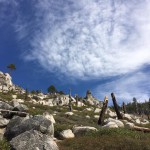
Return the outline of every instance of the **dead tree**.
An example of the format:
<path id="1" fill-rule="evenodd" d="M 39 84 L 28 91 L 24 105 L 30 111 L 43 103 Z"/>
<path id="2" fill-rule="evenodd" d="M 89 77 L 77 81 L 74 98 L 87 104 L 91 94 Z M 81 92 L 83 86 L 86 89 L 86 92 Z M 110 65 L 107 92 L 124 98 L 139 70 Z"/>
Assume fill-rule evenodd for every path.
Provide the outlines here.
<path id="1" fill-rule="evenodd" d="M 69 101 L 69 106 L 68 104 L 69 108 L 69 111 L 72 112 L 72 104 L 70 100 Z"/>
<path id="2" fill-rule="evenodd" d="M 69 98 L 69 102 L 68 107 L 69 105 L 69 111 L 72 112 L 72 105 L 71 100 L 72 102 L 71 94 L 71 90 L 70 88 Z"/>
<path id="3" fill-rule="evenodd" d="M 137 100 L 134 96 L 133 101 L 133 102 L 135 109 L 135 113 L 138 114 L 139 114 L 138 105 Z"/>
<path id="4" fill-rule="evenodd" d="M 103 125 L 104 121 L 104 116 L 107 108 L 108 102 L 108 98 L 109 97 L 105 96 L 102 109 L 100 113 L 99 120 L 98 121 L 98 125 Z"/>
<path id="5" fill-rule="evenodd" d="M 78 97 L 77 93 L 75 97 L 76 101 L 76 106 L 78 106 Z"/>
<path id="6" fill-rule="evenodd" d="M 17 115 L 21 117 L 25 117 L 29 114 L 25 112 L 15 111 L 3 109 L 0 109 L 0 112 L 3 113 L 9 113 L 10 114 L 11 113 L 13 115 Z"/>
<path id="7" fill-rule="evenodd" d="M 149 115 L 148 113 L 148 118 L 150 121 L 150 99 L 149 97 L 148 107 L 148 111 Z"/>
<path id="8" fill-rule="evenodd" d="M 28 89 L 26 87 L 25 96 L 25 100 L 29 99 L 28 98 Z"/>
<path id="9" fill-rule="evenodd" d="M 122 108 L 125 115 L 126 112 L 126 106 L 124 102 L 123 101 Z"/>
<path id="10" fill-rule="evenodd" d="M 117 115 L 118 119 L 123 119 L 123 117 L 120 112 L 118 107 L 116 99 L 114 93 L 111 93 L 111 95 L 114 107 Z"/>

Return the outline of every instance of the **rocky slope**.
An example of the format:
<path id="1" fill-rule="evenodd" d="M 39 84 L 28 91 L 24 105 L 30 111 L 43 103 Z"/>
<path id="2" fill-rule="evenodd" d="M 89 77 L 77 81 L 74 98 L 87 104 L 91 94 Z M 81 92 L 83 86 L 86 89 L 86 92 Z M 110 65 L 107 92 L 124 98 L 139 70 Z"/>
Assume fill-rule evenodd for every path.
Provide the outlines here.
<path id="1" fill-rule="evenodd" d="M 21 88 L 18 90 L 11 80 L 9 74 L 0 73 L 1 78 L 0 83 L 2 87 L 0 93 L 0 139 L 6 138 L 10 146 L 14 150 L 21 150 L 25 149 L 30 150 L 56 150 L 61 149 L 57 146 L 61 140 L 68 139 L 72 139 L 86 134 L 90 132 L 98 132 L 104 129 L 117 128 L 123 129 L 125 128 L 129 129 L 133 129 L 138 126 L 143 126 L 149 124 L 149 120 L 145 119 L 135 115 L 129 114 L 125 114 L 121 113 L 123 116 L 123 120 L 118 120 L 115 112 L 108 107 L 105 113 L 105 118 L 103 126 L 98 126 L 97 123 L 102 107 L 102 103 L 95 99 L 92 95 L 90 91 L 88 91 L 84 100 L 82 101 L 78 101 L 73 97 L 71 97 L 72 111 L 68 108 L 70 102 L 69 95 L 65 95 L 55 94 L 53 95 L 40 93 L 38 94 L 33 94 L 29 93 L 26 99 L 25 91 Z"/>

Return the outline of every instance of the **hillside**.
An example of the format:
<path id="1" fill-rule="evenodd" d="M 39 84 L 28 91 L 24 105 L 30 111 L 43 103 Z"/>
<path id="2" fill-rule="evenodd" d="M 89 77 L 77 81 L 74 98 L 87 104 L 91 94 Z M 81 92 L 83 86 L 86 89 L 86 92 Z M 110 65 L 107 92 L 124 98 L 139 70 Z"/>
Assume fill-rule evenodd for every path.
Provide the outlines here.
<path id="1" fill-rule="evenodd" d="M 104 104 L 93 97 L 91 91 L 87 91 L 86 95 L 84 99 L 79 99 L 70 95 L 66 95 L 57 93 L 48 94 L 40 93 L 32 93 L 27 91 L 20 87 L 13 84 L 11 80 L 11 75 L 0 72 L 0 112 L 1 110 L 0 119 L 0 149 L 5 150 L 13 149 L 16 150 L 21 150 L 25 149 L 30 150 L 77 150 L 92 150 L 90 149 L 99 150 L 114 150 L 118 149 L 125 150 L 150 150 L 150 121 L 146 118 L 141 117 L 141 115 L 124 113 L 120 110 L 120 113 L 123 118 L 121 119 L 117 119 L 117 115 L 114 109 L 107 107 L 104 114 L 103 119 L 103 124 L 99 125 L 98 124 L 99 117 L 103 109 Z"/>

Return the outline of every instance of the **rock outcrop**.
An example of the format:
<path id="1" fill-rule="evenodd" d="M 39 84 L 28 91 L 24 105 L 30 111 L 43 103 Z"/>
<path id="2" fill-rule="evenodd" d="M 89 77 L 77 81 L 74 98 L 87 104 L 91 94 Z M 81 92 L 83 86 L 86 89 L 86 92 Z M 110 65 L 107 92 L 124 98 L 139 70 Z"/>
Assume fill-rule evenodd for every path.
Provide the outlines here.
<path id="1" fill-rule="evenodd" d="M 18 86 L 13 84 L 12 81 L 12 77 L 9 75 L 11 74 L 0 72 L 0 92 L 6 93 L 13 90 L 14 91 L 20 93 L 20 94 L 25 93 L 25 90 Z"/>
<path id="2" fill-rule="evenodd" d="M 8 124 L 6 128 L 6 131 L 4 135 L 9 141 L 13 138 L 25 132 L 26 131 L 33 130 L 31 129 L 36 130 L 44 134 L 46 134 L 53 137 L 54 133 L 54 128 L 53 123 L 49 120 L 42 116 L 35 116 L 31 118 L 25 117 L 27 118 L 16 117 L 12 119 L 11 120 Z"/>
<path id="3" fill-rule="evenodd" d="M 39 131 L 33 130 L 28 130 L 30 131 L 25 131 L 25 132 L 17 136 L 10 141 L 10 143 L 13 149 L 18 150 L 58 150 L 58 147 L 54 140 L 49 136 L 41 133 Z"/>
<path id="4" fill-rule="evenodd" d="M 103 104 L 103 103 L 104 102 L 100 101 L 92 96 L 92 94 L 90 90 L 89 89 L 86 93 L 86 97 L 85 98 L 87 102 L 91 105 L 99 106 L 101 108 Z"/>

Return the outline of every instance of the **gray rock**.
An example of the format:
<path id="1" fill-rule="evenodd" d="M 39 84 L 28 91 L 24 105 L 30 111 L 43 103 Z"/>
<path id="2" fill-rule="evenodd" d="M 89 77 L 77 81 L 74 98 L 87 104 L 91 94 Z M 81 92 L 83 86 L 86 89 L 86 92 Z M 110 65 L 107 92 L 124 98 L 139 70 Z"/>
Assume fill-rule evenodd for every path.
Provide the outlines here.
<path id="1" fill-rule="evenodd" d="M 28 118 L 15 117 L 15 118 L 11 120 L 7 126 L 6 131 L 4 135 L 8 140 L 10 140 L 15 137 L 24 132 L 27 131 L 31 130 L 31 129 L 39 131 L 42 133 L 47 134 L 51 136 L 55 135 L 54 134 L 54 127 L 52 122 L 44 117 L 39 115 L 40 116 L 35 116 L 31 118 L 28 119 Z"/>
<path id="2" fill-rule="evenodd" d="M 39 132 L 35 130 L 29 130 L 31 131 L 27 131 L 17 136 L 10 141 L 10 143 L 13 149 L 18 150 L 57 150 L 59 149 L 55 141 L 50 137 L 46 135 L 42 134 Z"/>
<path id="3" fill-rule="evenodd" d="M 108 124 L 110 122 L 114 122 L 118 127 L 123 128 L 124 128 L 124 125 L 122 121 L 116 119 L 110 118 L 106 119 L 105 118 L 105 123 Z"/>
<path id="4" fill-rule="evenodd" d="M 96 131 L 98 130 L 94 127 L 86 126 L 78 126 L 73 128 L 73 132 L 75 135 L 76 136 L 82 135 L 88 132 L 92 131 Z"/>
<path id="5" fill-rule="evenodd" d="M 60 134 L 60 138 L 63 139 L 68 139 L 76 137 L 75 136 L 73 132 L 71 132 L 73 131 L 69 129 L 67 130 L 63 130 Z"/>
<path id="6" fill-rule="evenodd" d="M 7 103 L 2 101 L 0 101 L 0 109 L 9 110 L 13 110 L 14 107 L 13 107 Z M 5 118 L 11 119 L 13 116 L 13 114 L 11 113 L 6 112 L 2 112 L 2 116 Z"/>
<path id="7" fill-rule="evenodd" d="M 118 128 L 118 125 L 114 122 L 109 122 L 105 125 L 101 127 L 105 128 Z"/>
<path id="8" fill-rule="evenodd" d="M 135 125 L 133 123 L 127 122 L 125 125 L 126 128 L 130 128 L 130 129 L 134 128 Z"/>
<path id="9" fill-rule="evenodd" d="M 53 115 L 52 115 L 47 112 L 46 112 L 42 114 L 44 115 L 43 116 L 47 119 L 50 120 L 54 125 L 56 122 L 54 118 Z"/>
<path id="10" fill-rule="evenodd" d="M 1 101 L 0 102 L 0 109 L 12 110 L 13 108 L 13 107 L 5 102 Z"/>
<path id="11" fill-rule="evenodd" d="M 26 112 L 28 111 L 28 107 L 26 105 L 22 104 L 19 104 L 15 106 L 13 110 L 13 111 L 17 111 Z"/>

